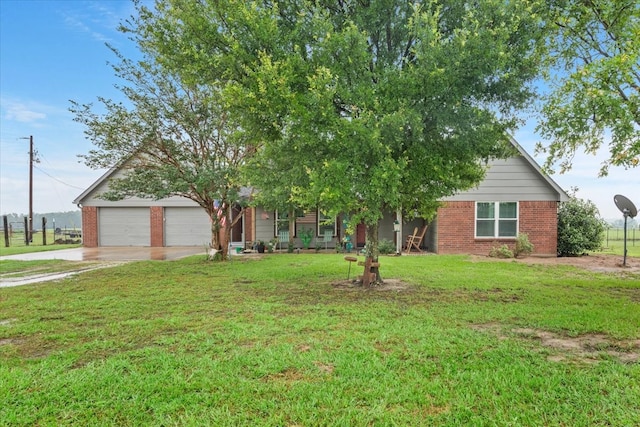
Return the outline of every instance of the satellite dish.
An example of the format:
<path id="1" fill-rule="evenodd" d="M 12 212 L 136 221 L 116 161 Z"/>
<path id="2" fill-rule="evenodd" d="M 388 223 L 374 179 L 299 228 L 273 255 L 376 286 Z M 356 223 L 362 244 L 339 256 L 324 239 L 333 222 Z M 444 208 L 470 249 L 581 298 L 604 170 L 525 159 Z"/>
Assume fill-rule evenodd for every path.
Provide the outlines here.
<path id="1" fill-rule="evenodd" d="M 634 204 L 629 199 L 624 196 L 620 195 L 614 195 L 614 201 L 619 210 L 623 213 L 624 219 L 624 238 L 623 261 L 623 267 L 626 266 L 627 250 L 627 218 L 629 217 L 634 218 L 637 214 L 637 210 Z"/>
<path id="2" fill-rule="evenodd" d="M 614 195 L 614 201 L 619 210 L 626 216 L 633 218 L 637 215 L 637 210 L 634 204 L 629 199 L 622 195 Z"/>

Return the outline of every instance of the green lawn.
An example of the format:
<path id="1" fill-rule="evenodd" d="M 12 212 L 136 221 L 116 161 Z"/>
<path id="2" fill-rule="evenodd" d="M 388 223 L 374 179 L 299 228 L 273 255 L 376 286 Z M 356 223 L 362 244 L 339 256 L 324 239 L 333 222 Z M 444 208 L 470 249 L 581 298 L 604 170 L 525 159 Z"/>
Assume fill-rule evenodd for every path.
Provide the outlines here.
<path id="1" fill-rule="evenodd" d="M 624 242 L 620 241 L 616 242 L 610 242 L 609 247 L 603 249 L 602 253 L 607 254 L 613 254 L 622 256 L 624 249 Z M 640 257 L 640 243 L 636 243 L 635 246 L 628 242 L 627 247 L 627 256 Z"/>
<path id="2" fill-rule="evenodd" d="M 382 273 L 389 281 L 386 289 L 365 290 L 344 285 L 348 266 L 341 255 L 283 254 L 256 259 L 237 259 L 224 265 L 206 262 L 201 255 L 177 261 L 140 262 L 84 273 L 62 281 L 0 290 L 0 425 L 213 425 L 217 426 L 436 425 L 513 426 L 529 425 L 618 426 L 640 425 L 640 275 L 594 273 L 570 267 L 501 262 L 472 262 L 464 256 L 382 257 Z"/>
<path id="3" fill-rule="evenodd" d="M 82 244 L 54 244 L 56 238 L 61 240 L 64 236 L 57 234 L 54 236 L 53 230 L 47 230 L 46 241 L 47 245 L 43 245 L 43 237 L 42 232 L 34 233 L 32 241 L 28 246 L 25 242 L 24 233 L 20 232 L 13 233 L 9 240 L 9 247 L 6 247 L 5 243 L 4 236 L 0 237 L 0 256 L 4 256 L 24 253 L 48 251 L 78 247 Z M 76 238 L 75 240 L 80 240 Z"/>

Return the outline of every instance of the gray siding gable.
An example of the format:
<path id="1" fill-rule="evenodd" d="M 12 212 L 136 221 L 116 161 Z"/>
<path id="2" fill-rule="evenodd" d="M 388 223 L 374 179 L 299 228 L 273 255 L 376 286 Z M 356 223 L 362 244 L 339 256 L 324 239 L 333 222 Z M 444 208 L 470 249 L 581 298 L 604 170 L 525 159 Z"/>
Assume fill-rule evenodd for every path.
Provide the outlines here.
<path id="1" fill-rule="evenodd" d="M 563 189 L 542 171 L 537 164 L 515 140 L 510 140 L 520 155 L 505 159 L 496 159 L 489 162 L 487 172 L 483 181 L 476 187 L 443 199 L 444 201 L 566 201 L 570 198 Z"/>
<path id="2" fill-rule="evenodd" d="M 138 207 L 161 206 L 192 207 L 200 206 L 191 200 L 186 198 L 175 196 L 159 200 L 147 199 L 135 197 L 127 198 L 116 201 L 110 201 L 99 198 L 99 195 L 108 190 L 109 179 L 116 178 L 123 176 L 122 170 L 118 168 L 113 168 L 108 171 L 79 196 L 74 201 L 75 204 L 79 204 L 83 206 L 112 207 Z"/>

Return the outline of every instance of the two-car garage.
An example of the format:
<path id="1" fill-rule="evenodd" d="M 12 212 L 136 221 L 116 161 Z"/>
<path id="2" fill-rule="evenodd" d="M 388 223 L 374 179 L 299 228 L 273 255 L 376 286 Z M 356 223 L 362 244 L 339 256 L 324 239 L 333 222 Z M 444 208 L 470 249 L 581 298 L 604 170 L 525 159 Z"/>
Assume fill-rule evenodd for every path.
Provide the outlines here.
<path id="1" fill-rule="evenodd" d="M 151 246 L 151 212 L 149 207 L 99 207 L 98 212 L 97 225 L 99 246 Z M 201 207 L 164 207 L 163 212 L 163 226 L 164 246 L 200 246 L 207 245 L 210 240 L 210 222 L 206 213 Z"/>
<path id="2" fill-rule="evenodd" d="M 82 209 L 83 246 L 88 247 L 111 247 L 124 246 L 151 247 L 208 246 L 211 241 L 211 223 L 207 212 L 195 202 L 183 197 L 173 196 L 158 200 L 131 197 L 115 201 L 102 199 L 101 194 L 108 190 L 108 183 L 110 178 L 118 177 L 121 172 L 115 167 L 97 180 L 73 202 Z M 243 210 L 238 206 L 234 206 L 231 213 L 234 218 L 241 217 L 233 226 L 231 232 L 231 245 L 243 246 L 245 237 Z"/>

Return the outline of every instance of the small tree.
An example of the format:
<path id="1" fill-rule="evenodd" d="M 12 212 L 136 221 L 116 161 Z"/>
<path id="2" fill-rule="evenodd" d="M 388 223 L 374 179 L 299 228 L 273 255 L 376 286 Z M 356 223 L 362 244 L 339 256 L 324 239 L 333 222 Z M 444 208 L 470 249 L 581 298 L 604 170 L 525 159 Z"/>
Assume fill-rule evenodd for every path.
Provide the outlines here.
<path id="1" fill-rule="evenodd" d="M 602 248 L 604 238 L 605 222 L 600 216 L 599 212 L 594 203 L 588 200 L 579 199 L 573 194 L 569 201 L 561 204 L 558 214 L 558 256 L 579 256 L 584 254 L 589 251 L 598 250 Z"/>
<path id="2" fill-rule="evenodd" d="M 190 199 L 205 210 L 210 219 L 211 246 L 222 251 L 222 260 L 226 260 L 231 229 L 242 216 L 245 206 L 241 206 L 241 212 L 232 218 L 230 213 L 235 205 L 239 205 L 244 184 L 242 171 L 248 159 L 257 149 L 256 141 L 248 141 L 240 125 L 224 107 L 222 95 L 222 83 L 200 84 L 182 73 L 179 66 L 163 59 L 161 46 L 149 43 L 156 27 L 142 6 L 139 17 L 120 27 L 121 31 L 130 33 L 139 46 L 143 59 L 137 62 L 126 58 L 112 48 L 121 62 L 113 67 L 116 75 L 124 80 L 125 84 L 118 87 L 127 100 L 127 105 L 101 98 L 101 114 L 90 104 L 82 104 L 72 101 L 71 112 L 75 114 L 75 120 L 85 126 L 85 135 L 97 147 L 81 157 L 92 168 L 120 167 L 119 174 L 110 179 L 108 189 L 99 196 L 108 200 L 119 200 L 129 197 L 136 197 L 157 200 L 174 196 Z"/>

